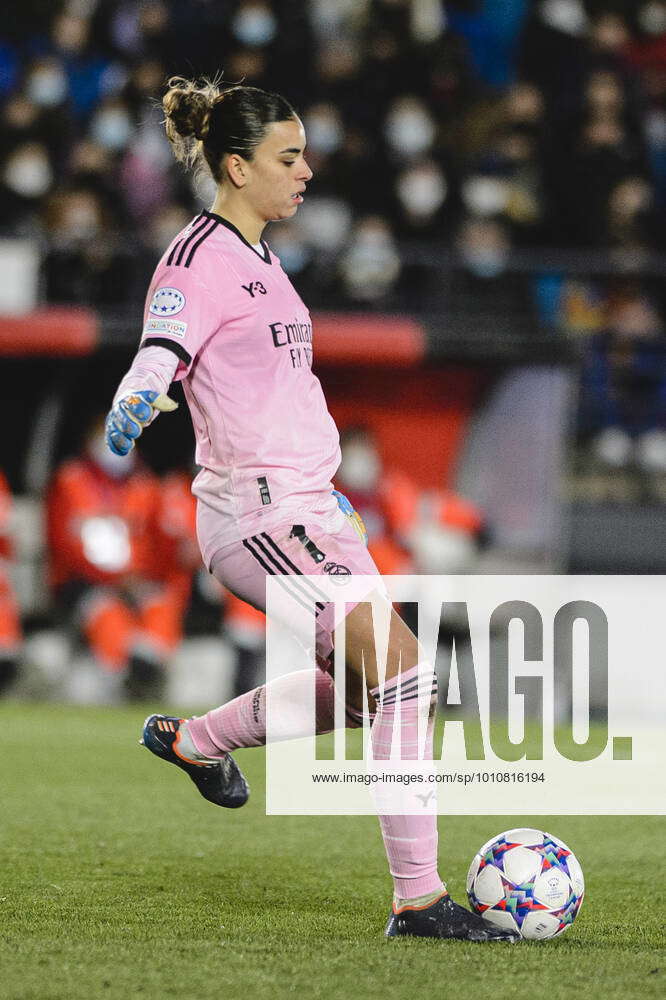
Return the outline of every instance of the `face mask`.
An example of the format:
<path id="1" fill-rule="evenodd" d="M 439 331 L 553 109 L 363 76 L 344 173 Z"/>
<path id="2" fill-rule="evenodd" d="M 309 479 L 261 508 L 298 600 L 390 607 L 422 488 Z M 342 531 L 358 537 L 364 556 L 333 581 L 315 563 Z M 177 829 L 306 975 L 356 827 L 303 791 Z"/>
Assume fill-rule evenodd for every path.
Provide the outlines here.
<path id="1" fill-rule="evenodd" d="M 507 255 L 504 250 L 488 248 L 483 250 L 462 250 L 462 255 L 465 265 L 469 271 L 478 277 L 488 279 L 497 277 L 505 270 Z"/>
<path id="2" fill-rule="evenodd" d="M 499 214 L 504 210 L 507 199 L 507 188 L 505 182 L 497 178 L 481 175 L 469 177 L 463 184 L 462 194 L 465 205 L 472 213 L 483 216 Z"/>
<path id="3" fill-rule="evenodd" d="M 423 44 L 428 44 L 436 41 L 447 27 L 447 17 L 440 0 L 421 0 L 412 4 L 410 17 L 411 23 L 411 33 L 416 42 Z"/>
<path id="4" fill-rule="evenodd" d="M 544 0 L 541 5 L 541 18 L 547 26 L 570 35 L 577 36 L 585 31 L 587 24 L 587 18 L 583 4 L 578 0 Z"/>
<path id="5" fill-rule="evenodd" d="M 306 130 L 309 147 L 316 152 L 324 154 L 329 154 L 339 149 L 343 139 L 342 131 L 338 122 L 334 117 L 325 115 L 315 115 L 307 119 Z"/>
<path id="6" fill-rule="evenodd" d="M 283 243 L 272 241 L 272 245 L 274 245 L 282 267 L 288 274 L 298 274 L 306 267 L 311 258 L 311 254 L 303 243 L 297 240 L 287 240 Z"/>
<path id="7" fill-rule="evenodd" d="M 106 446 L 104 434 L 98 434 L 89 442 L 87 450 L 90 457 L 108 476 L 119 480 L 125 478 L 132 472 L 136 462 L 136 455 L 134 451 L 125 456 L 116 455 Z"/>
<path id="8" fill-rule="evenodd" d="M 347 241 L 351 222 L 351 212 L 347 204 L 337 199 L 314 196 L 300 209 L 299 220 L 301 227 L 311 246 L 330 251 L 334 251 L 340 248 Z"/>
<path id="9" fill-rule="evenodd" d="M 397 184 L 397 193 L 403 205 L 412 215 L 423 218 L 431 215 L 439 209 L 445 200 L 447 192 L 447 186 L 445 180 L 438 170 L 420 170 L 408 171 L 402 175 Z"/>
<path id="10" fill-rule="evenodd" d="M 378 481 L 381 471 L 381 463 L 378 455 L 372 447 L 364 444 L 350 444 L 343 449 L 341 465 L 339 471 L 339 476 L 348 488 L 358 490 L 366 490 L 374 488 Z"/>
<path id="11" fill-rule="evenodd" d="M 410 156 L 425 152 L 431 147 L 435 137 L 435 126 L 428 113 L 420 109 L 394 111 L 389 114 L 385 128 L 385 132 L 387 140 L 394 150 L 406 156 Z"/>
<path id="12" fill-rule="evenodd" d="M 58 69 L 40 69 L 33 72 L 27 84 L 26 92 L 28 97 L 36 104 L 42 107 L 53 107 L 62 103 L 67 95 L 68 86 L 65 73 Z"/>
<path id="13" fill-rule="evenodd" d="M 163 130 L 158 130 L 152 127 L 147 123 L 141 123 L 132 139 L 132 151 L 144 161 L 160 169 L 166 169 L 171 165 L 172 155 L 168 143 L 165 139 Z"/>
<path id="14" fill-rule="evenodd" d="M 317 33 L 324 39 L 339 37 L 343 30 L 346 22 L 354 14 L 358 4 L 358 0 L 310 0 L 310 17 Z"/>
<path id="15" fill-rule="evenodd" d="M 657 36 L 666 32 L 666 6 L 657 2 L 649 2 L 640 11 L 638 17 L 639 24 L 642 30 L 647 34 Z"/>
<path id="16" fill-rule="evenodd" d="M 271 42 L 276 34 L 277 26 L 276 20 L 270 9 L 262 5 L 241 7 L 232 23 L 232 29 L 235 36 L 241 43 L 250 47 L 261 47 Z"/>
<path id="17" fill-rule="evenodd" d="M 26 198 L 38 198 L 44 195 L 49 189 L 53 180 L 52 172 L 47 157 L 40 151 L 20 153 L 9 159 L 4 172 L 4 183 L 15 193 Z"/>
<path id="18" fill-rule="evenodd" d="M 385 295 L 399 274 L 401 266 L 400 261 L 389 234 L 380 230 L 359 231 L 352 245 L 343 258 L 342 269 L 346 286 L 349 292 L 356 298 L 367 301 L 373 301 Z"/>
<path id="19" fill-rule="evenodd" d="M 100 112 L 95 119 L 92 126 L 92 135 L 95 140 L 106 149 L 117 151 L 125 147 L 129 139 L 132 129 L 131 123 L 128 115 L 123 110 L 109 110 Z"/>

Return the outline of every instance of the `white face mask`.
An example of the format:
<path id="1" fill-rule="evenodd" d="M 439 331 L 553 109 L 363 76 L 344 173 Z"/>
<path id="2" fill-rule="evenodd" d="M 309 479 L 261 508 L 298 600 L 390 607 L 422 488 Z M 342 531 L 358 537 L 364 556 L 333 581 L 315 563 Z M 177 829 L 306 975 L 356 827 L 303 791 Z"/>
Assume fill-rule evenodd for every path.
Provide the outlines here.
<path id="1" fill-rule="evenodd" d="M 115 479 L 123 479 L 130 475 L 136 463 L 136 454 L 133 449 L 127 456 L 120 456 L 110 451 L 105 442 L 104 434 L 98 434 L 89 442 L 87 450 L 90 457 L 106 474 Z"/>
<path id="2" fill-rule="evenodd" d="M 94 119 L 91 130 L 92 137 L 102 146 L 112 151 L 119 151 L 125 147 L 130 137 L 132 130 L 132 125 L 128 114 L 120 109 L 102 110 Z"/>
<path id="3" fill-rule="evenodd" d="M 412 107 L 398 107 L 389 112 L 385 125 L 385 133 L 387 141 L 394 150 L 400 154 L 407 156 L 413 156 L 428 151 L 434 142 L 436 131 L 434 122 L 426 110 L 416 105 Z"/>
<path id="4" fill-rule="evenodd" d="M 343 258 L 341 268 L 348 292 L 359 300 L 372 301 L 379 299 L 387 293 L 400 273 L 401 265 L 400 259 L 389 233 L 378 228 L 374 229 L 368 228 L 357 233 L 351 246 Z"/>
<path id="5" fill-rule="evenodd" d="M 36 149 L 32 151 L 19 151 L 11 157 L 6 165 L 3 176 L 6 186 L 19 195 L 26 198 L 41 198 L 49 189 L 53 180 L 53 174 L 47 157 L 41 149 Z"/>
<path id="6" fill-rule="evenodd" d="M 489 248 L 483 249 L 467 249 L 463 248 L 462 253 L 463 260 L 468 270 L 478 277 L 489 279 L 499 276 L 506 268 L 507 254 L 502 248 Z"/>
<path id="7" fill-rule="evenodd" d="M 168 142 L 165 137 L 163 129 L 156 129 L 147 122 L 142 122 L 132 140 L 132 151 L 142 159 L 159 169 L 166 169 L 171 165 L 172 155 Z"/>
<path id="8" fill-rule="evenodd" d="M 289 274 L 298 274 L 306 267 L 312 257 L 311 253 L 305 244 L 299 240 L 295 239 L 289 239 L 277 240 L 273 237 L 271 244 L 279 258 L 282 268 Z"/>
<path id="9" fill-rule="evenodd" d="M 358 7 L 363 5 L 364 0 L 336 0 L 310 0 L 310 18 L 317 33 L 324 39 L 334 38 L 342 34 L 346 23 L 358 12 Z"/>
<path id="10" fill-rule="evenodd" d="M 341 248 L 347 240 L 351 223 L 351 211 L 347 203 L 335 198 L 313 196 L 308 199 L 300 210 L 299 222 L 308 242 L 311 246 L 332 252 Z"/>
<path id="11" fill-rule="evenodd" d="M 645 33 L 653 36 L 657 36 L 666 33 L 666 5 L 658 2 L 649 2 L 642 7 L 638 16 L 638 21 L 641 28 Z"/>
<path id="12" fill-rule="evenodd" d="M 240 7 L 232 22 L 232 30 L 235 36 L 241 43 L 250 47 L 260 47 L 269 43 L 274 39 L 277 29 L 277 21 L 271 10 L 263 4 L 248 4 Z"/>
<path id="13" fill-rule="evenodd" d="M 310 116 L 306 116 L 305 126 L 309 148 L 319 153 L 330 154 L 340 148 L 343 138 L 343 133 L 339 122 L 335 116 L 326 114 L 317 114 Z"/>
<path id="14" fill-rule="evenodd" d="M 485 175 L 475 175 L 465 181 L 462 188 L 463 201 L 470 212 L 474 214 L 483 216 L 499 214 L 505 209 L 508 193 L 506 182 L 500 179 Z"/>
<path id="15" fill-rule="evenodd" d="M 371 446 L 360 443 L 345 445 L 342 455 L 342 462 L 338 473 L 345 486 L 350 489 L 367 490 L 375 487 L 381 473 L 381 463 L 377 453 Z"/>
<path id="16" fill-rule="evenodd" d="M 442 3 L 438 0 L 417 0 L 411 7 L 410 21 L 411 33 L 415 41 L 425 45 L 436 41 L 446 29 L 448 19 Z"/>
<path id="17" fill-rule="evenodd" d="M 436 212 L 442 206 L 447 194 L 447 184 L 439 169 L 426 167 L 411 169 L 402 174 L 397 183 L 397 194 L 403 205 L 409 213 L 419 218 L 426 218 Z"/>
<path id="18" fill-rule="evenodd" d="M 587 16 L 581 0 L 543 0 L 540 11 L 543 22 L 548 26 L 567 34 L 578 36 L 584 32 L 587 26 Z"/>
<path id="19" fill-rule="evenodd" d="M 68 88 L 67 79 L 63 71 L 57 68 L 44 68 L 35 70 L 31 75 L 27 83 L 26 92 L 30 100 L 42 107 L 54 107 L 59 105 L 66 99 Z"/>

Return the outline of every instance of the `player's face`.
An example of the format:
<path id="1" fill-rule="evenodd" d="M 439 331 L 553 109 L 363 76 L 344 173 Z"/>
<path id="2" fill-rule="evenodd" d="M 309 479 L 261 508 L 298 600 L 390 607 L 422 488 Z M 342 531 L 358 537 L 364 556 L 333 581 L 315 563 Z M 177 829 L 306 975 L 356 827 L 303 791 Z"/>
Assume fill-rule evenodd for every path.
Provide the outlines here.
<path id="1" fill-rule="evenodd" d="M 291 218 L 296 212 L 303 199 L 303 194 L 306 185 L 312 177 L 312 172 L 303 155 L 306 142 L 303 126 L 299 119 L 295 119 L 271 124 L 265 138 L 256 148 L 254 157 L 250 164 L 246 190 L 255 208 L 267 222 Z"/>

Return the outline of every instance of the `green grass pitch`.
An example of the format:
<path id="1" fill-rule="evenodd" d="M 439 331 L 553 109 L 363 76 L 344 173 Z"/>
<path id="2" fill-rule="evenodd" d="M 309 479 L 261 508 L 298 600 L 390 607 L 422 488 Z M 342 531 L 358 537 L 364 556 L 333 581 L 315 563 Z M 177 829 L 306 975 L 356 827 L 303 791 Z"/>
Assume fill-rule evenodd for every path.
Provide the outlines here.
<path id="1" fill-rule="evenodd" d="M 6 1000 L 57 1000 L 185 997 L 189 1000 L 261 1000 L 287 997 L 413 1000 L 419 997 L 480 998 L 522 996 L 538 998 L 645 998 L 666 996 L 666 961 L 663 952 L 663 820 L 649 817 L 490 817 L 440 818 L 440 868 L 457 900 L 465 902 L 464 877 L 473 852 L 492 835 L 519 824 L 543 826 L 573 846 L 586 874 L 587 896 L 576 925 L 556 942 L 492 946 L 417 940 L 387 941 L 382 936 L 392 893 L 375 818 L 265 817 L 263 797 L 263 750 L 248 750 L 237 755 L 254 791 L 248 806 L 234 813 L 217 808 L 200 798 L 186 776 L 136 746 L 144 713 L 140 708 L 90 709 L 5 703 L 1 705 L 0 896 L 0 995 Z"/>

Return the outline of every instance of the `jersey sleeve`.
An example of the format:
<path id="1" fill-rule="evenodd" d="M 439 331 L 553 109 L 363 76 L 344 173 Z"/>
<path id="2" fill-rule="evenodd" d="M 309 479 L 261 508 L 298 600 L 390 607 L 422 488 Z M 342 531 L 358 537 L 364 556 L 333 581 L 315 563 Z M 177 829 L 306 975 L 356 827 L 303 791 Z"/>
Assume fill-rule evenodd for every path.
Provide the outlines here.
<path id="1" fill-rule="evenodd" d="M 191 269 L 160 263 L 156 271 L 147 294 L 140 347 L 162 347 L 172 352 L 179 360 L 173 380 L 179 381 L 187 375 L 196 357 L 206 342 L 220 327 L 224 321 L 221 306 L 212 293 L 203 268 Z"/>

